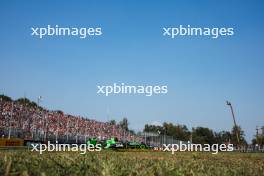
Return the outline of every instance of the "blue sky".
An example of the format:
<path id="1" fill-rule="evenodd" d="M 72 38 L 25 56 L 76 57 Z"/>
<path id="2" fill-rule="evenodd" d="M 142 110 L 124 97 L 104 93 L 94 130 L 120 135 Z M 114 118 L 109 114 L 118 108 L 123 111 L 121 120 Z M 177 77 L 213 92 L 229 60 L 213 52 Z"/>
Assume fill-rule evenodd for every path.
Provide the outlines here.
<path id="1" fill-rule="evenodd" d="M 230 110 L 225 104 L 225 100 L 231 101 L 234 107 L 237 118 L 237 123 L 245 130 L 248 141 L 254 135 L 256 125 L 264 125 L 264 86 L 263 35 L 264 3 L 260 1 L 222 1 L 218 4 L 211 1 L 159 1 L 154 2 L 146 1 L 46 1 L 39 2 L 33 1 L 0 1 L 0 64 L 1 68 L 0 81 L 0 92 L 15 98 L 26 96 L 35 101 L 37 96 L 42 95 L 43 99 L 41 105 L 50 109 L 60 109 L 68 113 L 74 114 L 105 121 L 109 118 L 119 120 L 123 117 L 127 117 L 130 123 L 130 127 L 136 130 L 142 129 L 145 123 L 170 121 L 176 123 L 185 124 L 189 127 L 204 126 L 217 130 L 230 130 L 233 125 Z M 233 27 L 235 32 L 234 36 L 215 39 L 199 37 L 185 37 L 174 39 L 164 38 L 162 28 L 166 26 L 177 26 L 181 24 L 202 27 Z M 155 84 L 168 85 L 168 94 L 149 97 L 138 95 L 118 95 L 107 97 L 96 94 L 96 85 L 119 83 L 123 83 L 134 85 L 151 85 Z M 31 36 L 30 27 L 44 26 L 53 25 L 79 27 L 102 27 L 103 35 L 99 37 L 80 39 L 72 37 L 52 37 L 40 39 Z"/>

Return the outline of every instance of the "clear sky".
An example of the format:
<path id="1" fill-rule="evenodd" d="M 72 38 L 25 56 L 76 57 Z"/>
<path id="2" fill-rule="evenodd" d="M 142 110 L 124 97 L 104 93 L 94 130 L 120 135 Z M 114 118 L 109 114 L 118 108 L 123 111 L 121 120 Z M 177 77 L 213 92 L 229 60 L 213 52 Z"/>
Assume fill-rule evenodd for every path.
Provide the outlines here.
<path id="1" fill-rule="evenodd" d="M 176 123 L 185 124 L 189 127 L 203 126 L 211 128 L 217 131 L 224 130 L 230 130 L 233 124 L 230 110 L 225 104 L 226 99 L 231 101 L 234 107 L 238 124 L 246 131 L 246 137 L 249 141 L 255 133 L 256 125 L 264 125 L 264 60 L 263 55 L 264 1 L 213 1 L 165 1 L 97 1 L 27 1 L 5 1 L 1 0 L 0 8 L 0 92 L 15 98 L 26 96 L 32 100 L 36 100 L 39 95 L 43 96 L 42 106 L 51 109 L 59 109 L 71 114 L 79 115 L 103 121 L 110 119 L 120 120 L 123 116 L 128 118 L 132 129 L 138 130 L 142 129 L 145 123 L 160 122 L 166 121 Z M 200 37 L 185 37 L 175 40 L 163 37 L 162 27 L 169 26 L 177 26 L 181 24 L 202 27 L 233 27 L 235 32 L 234 36 L 215 39 Z M 132 84 L 130 85 L 153 84 L 168 85 L 168 94 L 149 97 L 141 95 L 116 95 L 107 97 L 96 94 L 96 85 L 119 83 Z M 40 39 L 31 36 L 31 27 L 45 27 L 49 24 L 54 25 L 76 27 L 102 27 L 103 35 L 99 37 L 82 39 L 74 37 L 53 37 Z"/>

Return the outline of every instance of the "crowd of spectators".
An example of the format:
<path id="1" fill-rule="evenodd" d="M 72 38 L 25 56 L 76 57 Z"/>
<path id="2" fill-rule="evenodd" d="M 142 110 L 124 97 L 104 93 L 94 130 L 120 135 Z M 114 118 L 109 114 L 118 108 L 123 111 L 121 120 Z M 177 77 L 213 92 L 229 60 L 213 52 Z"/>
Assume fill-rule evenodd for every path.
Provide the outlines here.
<path id="1" fill-rule="evenodd" d="M 65 114 L 61 111 L 53 111 L 45 109 L 34 104 L 26 103 L 29 101 L 24 101 L 3 100 L 1 97 L 0 102 L 0 135 L 3 137 L 7 137 L 8 135 L 14 137 L 18 137 L 30 140 L 48 140 L 51 138 L 58 140 L 63 139 L 63 140 L 76 139 L 86 139 L 90 138 L 95 137 L 102 140 L 109 139 L 114 136 L 120 140 L 132 141 L 131 140 L 139 141 L 141 138 L 121 128 L 121 126 L 117 124 L 112 124 L 108 122 L 102 122 L 82 117 Z"/>

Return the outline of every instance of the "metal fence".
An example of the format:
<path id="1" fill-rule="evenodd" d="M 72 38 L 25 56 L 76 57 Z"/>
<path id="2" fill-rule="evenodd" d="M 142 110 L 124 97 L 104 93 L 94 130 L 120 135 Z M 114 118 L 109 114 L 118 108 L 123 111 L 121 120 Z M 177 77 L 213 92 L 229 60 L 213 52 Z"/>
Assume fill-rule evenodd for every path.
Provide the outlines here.
<path id="1" fill-rule="evenodd" d="M 48 141 L 46 140 L 53 142 L 57 141 L 60 143 L 85 143 L 88 139 L 92 137 L 96 137 L 97 136 L 92 136 L 76 134 L 68 133 L 70 134 L 58 135 L 55 131 L 55 133 L 50 132 L 46 133 L 41 130 L 37 129 L 35 129 L 31 131 L 26 131 L 21 129 L 15 128 L 10 129 L 8 128 L 0 128 L 0 136 L 3 137 L 19 138 L 32 140 L 39 141 Z M 139 141 L 143 142 L 148 145 L 156 147 L 160 147 L 164 144 L 179 144 L 181 140 L 178 140 L 175 138 L 171 136 L 155 134 L 156 133 L 140 133 L 136 136 L 141 140 Z M 134 139 L 128 138 L 126 136 L 122 136 L 121 140 L 126 141 L 130 141 L 130 140 L 134 141 Z M 182 141 L 182 143 L 187 143 L 187 141 Z M 135 141 L 139 142 L 138 140 Z"/>
<path id="2" fill-rule="evenodd" d="M 57 141 L 60 143 L 70 143 L 68 144 L 75 143 L 77 144 L 84 143 L 88 140 L 89 137 L 95 137 L 93 136 L 82 135 L 74 134 L 76 135 L 69 133 L 70 134 L 58 135 L 59 134 L 48 132 L 50 133 L 44 133 L 43 131 L 36 129 L 32 131 L 27 131 L 20 129 L 16 128 L 12 128 L 12 130 L 11 130 L 8 128 L 0 128 L 0 137 L 5 138 L 19 138 L 37 141 L 49 141 L 54 143 Z"/>
<path id="3" fill-rule="evenodd" d="M 183 141 L 179 140 L 172 136 L 165 135 L 161 135 L 157 133 L 142 132 L 141 134 L 140 132 L 140 135 L 144 143 L 154 147 L 162 147 L 163 144 L 180 144 L 181 141 L 183 143 L 186 144 L 188 143 L 188 141 Z"/>
<path id="4" fill-rule="evenodd" d="M 59 135 L 55 132 L 56 133 L 48 132 L 50 133 L 45 133 L 42 131 L 37 129 L 30 131 L 26 131 L 21 129 L 15 128 L 9 129 L 11 128 L 0 128 L 0 137 L 5 138 L 9 137 L 12 138 L 19 138 L 37 141 L 49 141 L 53 143 L 57 141 L 59 142 L 57 143 L 77 144 L 86 143 L 87 140 L 92 137 L 96 137 L 97 136 L 92 136 L 75 134 L 69 133 L 70 134 Z M 188 143 L 188 141 L 183 141 L 179 140 L 172 136 L 165 135 L 156 133 L 140 132 L 137 136 L 140 140 L 142 142 L 150 146 L 155 147 L 162 147 L 164 143 L 165 145 L 171 144 L 176 144 L 180 145 L 180 141 L 183 145 Z M 251 145 L 247 145 L 249 146 L 243 146 L 239 148 L 240 149 L 235 148 L 235 151 L 246 152 L 264 152 L 264 146 L 256 145 L 257 146 Z M 130 138 L 130 139 L 125 136 L 124 136 L 120 139 L 123 141 L 134 141 L 134 140 Z M 135 142 L 139 142 L 138 140 Z"/>

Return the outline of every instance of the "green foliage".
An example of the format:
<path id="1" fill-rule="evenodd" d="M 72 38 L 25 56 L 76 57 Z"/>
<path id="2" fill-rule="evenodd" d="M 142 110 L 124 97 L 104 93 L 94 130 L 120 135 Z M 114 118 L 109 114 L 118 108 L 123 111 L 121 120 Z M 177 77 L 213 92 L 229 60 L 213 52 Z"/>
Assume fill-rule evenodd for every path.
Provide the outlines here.
<path id="1" fill-rule="evenodd" d="M 256 137 L 252 140 L 252 144 L 255 145 L 257 144 L 261 146 L 264 146 L 264 135 L 258 135 L 260 136 Z"/>
<path id="2" fill-rule="evenodd" d="M 215 137 L 218 144 L 224 143 L 227 142 L 231 142 L 231 133 L 227 131 L 222 131 L 218 133 L 215 132 Z"/>
<path id="3" fill-rule="evenodd" d="M 158 133 L 162 135 L 165 135 L 172 136 L 177 139 L 180 140 L 186 141 L 190 139 L 190 132 L 186 126 L 184 125 L 178 125 L 180 124 L 175 125 L 171 123 L 164 122 L 163 125 L 163 126 L 150 125 L 146 124 L 144 130 L 144 132 L 149 132 Z"/>
<path id="4" fill-rule="evenodd" d="M 163 125 L 164 131 L 165 129 L 165 134 L 169 136 L 172 136 L 179 140 L 187 141 L 190 140 L 190 133 L 188 129 L 185 125 L 178 125 L 180 124 L 175 125 L 171 123 L 168 123 L 164 122 Z"/>
<path id="5" fill-rule="evenodd" d="M 123 130 L 124 129 L 126 131 L 128 131 L 129 130 L 128 125 L 129 125 L 128 120 L 126 117 L 122 119 L 119 123 L 119 124 Z"/>
<path id="6" fill-rule="evenodd" d="M 12 101 L 11 97 L 6 96 L 3 94 L 1 94 L 0 97 L 0 101 Z"/>
<path id="7" fill-rule="evenodd" d="M 37 107 L 37 104 L 33 101 L 28 100 L 30 99 L 24 98 L 20 98 L 15 101 L 16 102 L 22 104 L 25 106 L 32 107 Z"/>
<path id="8" fill-rule="evenodd" d="M 109 123 L 111 125 L 116 125 L 116 121 L 114 120 L 110 120 Z"/>
<path id="9" fill-rule="evenodd" d="M 241 146 L 241 144 L 243 145 L 247 144 L 246 139 L 245 141 L 245 136 L 244 132 L 240 126 L 234 127 L 236 126 L 233 126 L 231 134 L 231 142 L 235 144 L 237 144 L 236 130 L 238 132 L 239 142 Z"/>
<path id="10" fill-rule="evenodd" d="M 144 132 L 150 132 L 164 134 L 165 132 L 163 126 L 152 125 L 146 124 L 145 123 Z"/>
<path id="11" fill-rule="evenodd" d="M 212 145 L 212 144 L 216 143 L 216 139 L 214 135 L 214 133 L 211 129 L 202 127 L 196 127 L 198 128 L 193 128 L 192 133 L 192 141 L 193 143 L 202 144 L 208 144 Z"/>
<path id="12" fill-rule="evenodd" d="M 175 125 L 171 123 L 164 122 L 162 126 L 152 125 L 146 124 L 144 128 L 144 132 L 149 132 L 158 133 L 161 135 L 165 135 L 172 136 L 176 139 L 184 141 L 189 141 L 192 137 L 192 142 L 194 143 L 205 144 L 209 144 L 211 145 L 215 143 L 221 144 L 223 143 L 230 142 L 234 144 L 237 144 L 236 135 L 235 130 L 239 131 L 240 145 L 246 145 L 245 135 L 243 130 L 242 130 L 240 126 L 238 126 L 238 129 L 236 129 L 233 126 L 232 132 L 224 131 L 219 132 L 215 132 L 211 129 L 204 127 L 197 127 L 192 129 L 191 133 L 185 125 L 181 125 L 179 124 Z"/>

